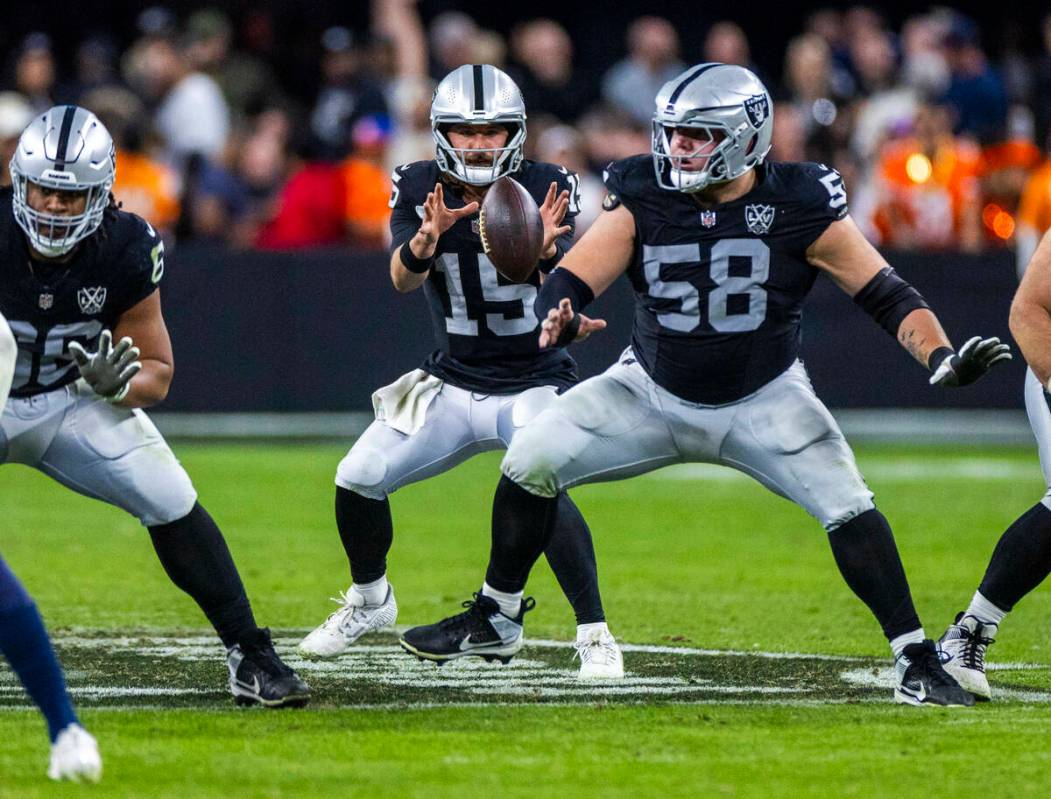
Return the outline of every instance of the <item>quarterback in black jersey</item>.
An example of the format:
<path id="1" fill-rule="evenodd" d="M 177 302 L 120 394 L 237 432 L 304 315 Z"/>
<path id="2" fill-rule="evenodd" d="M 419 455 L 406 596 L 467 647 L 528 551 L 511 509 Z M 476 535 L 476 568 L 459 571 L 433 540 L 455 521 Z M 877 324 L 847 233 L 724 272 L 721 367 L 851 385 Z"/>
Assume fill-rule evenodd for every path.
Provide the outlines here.
<path id="1" fill-rule="evenodd" d="M 741 67 L 710 63 L 693 67 L 665 85 L 656 99 L 651 156 L 625 159 L 607 168 L 605 211 L 546 281 L 537 302 L 542 346 L 556 346 L 590 334 L 600 326 L 578 312 L 626 271 L 637 295 L 632 343 L 615 366 L 567 391 L 517 435 L 506 456 L 493 519 L 494 545 L 485 581 L 508 594 L 521 595 L 529 569 L 547 538 L 551 496 L 581 483 L 624 478 L 678 462 L 712 462 L 738 469 L 805 508 L 826 527 L 838 566 L 849 585 L 876 615 L 895 653 L 898 677 L 897 702 L 973 705 L 973 701 L 941 667 L 934 644 L 923 634 L 888 523 L 877 509 L 835 420 L 816 396 L 799 357 L 801 304 L 818 274 L 823 271 L 934 373 L 931 382 L 954 386 L 972 381 L 1010 353 L 995 339 L 972 339 L 956 354 L 921 296 L 895 274 L 862 236 L 847 213 L 847 195 L 837 172 L 820 164 L 764 163 L 770 147 L 773 109 L 769 94 L 753 73 Z M 441 623 L 408 631 L 402 639 L 415 650 L 440 651 L 449 644 Z M 493 627 L 491 620 L 476 618 L 479 631 Z"/>
<path id="2" fill-rule="evenodd" d="M 513 283 L 500 276 L 484 252 L 478 230 L 478 211 L 489 185 L 506 174 L 521 183 L 537 202 L 544 225 L 544 246 L 538 271 L 549 272 L 568 249 L 577 208 L 576 176 L 561 167 L 523 159 L 526 114 L 518 87 L 504 72 L 490 65 L 464 65 L 441 80 L 432 101 L 431 118 L 437 158 L 400 167 L 393 172 L 391 279 L 401 292 L 425 288 L 438 347 L 419 368 L 372 395 L 377 417 L 338 466 L 336 517 L 354 581 L 336 612 L 302 641 L 298 651 L 308 657 L 328 657 L 342 652 L 364 633 L 393 623 L 398 609 L 386 575 L 386 557 L 394 537 L 388 495 L 403 486 L 446 471 L 479 452 L 507 447 L 517 430 L 577 380 L 575 364 L 564 349 L 540 348 L 534 305 L 541 282 L 536 271 L 526 283 Z M 581 679 L 622 677 L 621 652 L 605 624 L 590 533 L 578 510 L 563 491 L 554 502 L 554 534 L 544 551 L 576 614 Z M 471 607 L 515 607 L 498 639 L 459 636 L 456 651 L 440 660 L 469 655 L 508 660 L 521 646 L 519 602 L 486 584 Z"/>
<path id="3" fill-rule="evenodd" d="M 159 558 L 172 581 L 197 601 L 227 648 L 231 690 L 239 702 L 276 706 L 306 704 L 310 689 L 276 656 L 267 631 L 256 626 L 248 598 L 221 532 L 197 499 L 193 484 L 158 431 L 141 409 L 164 400 L 173 376 L 171 341 L 162 316 L 158 286 L 164 274 L 164 244 L 145 220 L 119 209 L 110 191 L 116 170 L 113 140 L 93 113 L 73 105 L 57 106 L 34 119 L 22 133 L 11 166 L 13 186 L 0 191 L 0 313 L 6 316 L 18 347 L 11 393 L 0 421 L 0 463 L 20 463 L 36 468 L 77 492 L 123 508 L 147 526 Z"/>

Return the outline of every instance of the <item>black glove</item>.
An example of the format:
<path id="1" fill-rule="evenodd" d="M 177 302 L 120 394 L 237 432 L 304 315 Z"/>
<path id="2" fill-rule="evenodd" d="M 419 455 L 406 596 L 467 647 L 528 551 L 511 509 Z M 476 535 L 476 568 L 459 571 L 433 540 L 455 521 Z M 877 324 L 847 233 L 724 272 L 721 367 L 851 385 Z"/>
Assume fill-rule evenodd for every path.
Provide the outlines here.
<path id="1" fill-rule="evenodd" d="M 1009 345 L 1001 343 L 996 337 L 986 339 L 976 336 L 967 341 L 957 354 L 947 347 L 938 348 L 931 356 L 929 363 L 933 372 L 929 381 L 931 385 L 939 385 L 956 387 L 969 385 L 979 379 L 996 363 L 1012 360 Z"/>

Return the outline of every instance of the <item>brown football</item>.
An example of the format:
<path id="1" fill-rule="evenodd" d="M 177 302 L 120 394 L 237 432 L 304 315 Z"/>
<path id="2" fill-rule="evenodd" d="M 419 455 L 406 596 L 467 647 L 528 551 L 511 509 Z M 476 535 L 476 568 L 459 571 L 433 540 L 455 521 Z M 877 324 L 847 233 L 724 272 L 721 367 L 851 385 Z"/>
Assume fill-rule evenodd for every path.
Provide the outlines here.
<path id="1" fill-rule="evenodd" d="M 525 188 L 512 178 L 504 176 L 489 187 L 481 207 L 479 222 L 479 232 L 485 252 L 499 273 L 508 279 L 518 283 L 525 282 L 535 269 L 543 248 L 543 226 L 537 203 Z"/>

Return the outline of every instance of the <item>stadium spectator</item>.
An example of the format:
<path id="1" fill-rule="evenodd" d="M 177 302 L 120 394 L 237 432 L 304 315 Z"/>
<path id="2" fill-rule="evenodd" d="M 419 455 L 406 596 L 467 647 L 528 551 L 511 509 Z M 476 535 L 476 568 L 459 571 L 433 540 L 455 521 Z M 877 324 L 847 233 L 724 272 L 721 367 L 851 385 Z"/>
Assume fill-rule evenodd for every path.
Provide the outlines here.
<path id="1" fill-rule="evenodd" d="M 887 144 L 883 149 L 876 173 L 877 206 L 874 217 L 874 226 L 883 245 L 897 248 L 954 249 L 976 253 L 982 246 L 979 186 L 980 152 L 972 142 L 952 135 L 951 109 L 943 105 L 925 104 L 920 107 L 915 118 L 913 135 Z"/>
<path id="2" fill-rule="evenodd" d="M 883 30 L 868 30 L 858 34 L 852 42 L 851 50 L 858 77 L 858 83 L 862 96 L 855 102 L 851 148 L 865 166 L 871 166 L 882 143 L 896 132 L 910 128 L 916 112 L 919 96 L 915 90 L 897 81 L 897 61 L 890 34 Z"/>
<path id="3" fill-rule="evenodd" d="M 429 37 L 431 48 L 430 76 L 436 82 L 453 70 L 464 64 L 475 62 L 475 46 L 480 32 L 474 20 L 466 14 L 458 11 L 447 11 L 437 15 L 431 22 Z"/>
<path id="4" fill-rule="evenodd" d="M 907 19 L 903 26 L 900 38 L 902 53 L 901 79 L 904 84 L 924 96 L 933 97 L 941 96 L 949 86 L 950 74 L 942 43 L 951 21 L 941 14 L 925 14 Z"/>
<path id="5" fill-rule="evenodd" d="M 56 67 L 52 47 L 51 37 L 45 33 L 36 32 L 30 34 L 23 40 L 15 66 L 15 89 L 27 99 L 35 113 L 42 113 L 55 104 Z"/>
<path id="6" fill-rule="evenodd" d="M 331 27 L 324 31 L 320 41 L 323 48 L 322 63 L 322 86 L 310 117 L 312 132 L 324 151 L 323 156 L 331 161 L 343 158 L 349 150 L 351 129 L 360 118 L 374 114 L 388 116 L 387 104 L 379 87 L 365 73 L 363 59 L 364 52 L 356 43 L 350 30 L 344 27 Z"/>
<path id="7" fill-rule="evenodd" d="M 352 133 L 352 152 L 340 165 L 345 183 L 346 198 L 345 215 L 349 239 L 355 246 L 379 248 L 385 246 L 389 237 L 391 182 L 385 166 L 384 151 L 391 134 L 389 122 L 385 117 L 365 117 L 357 122 Z"/>
<path id="8" fill-rule="evenodd" d="M 579 238 L 601 212 L 606 189 L 602 181 L 588 169 L 587 153 L 584 138 L 575 128 L 567 125 L 556 125 L 545 130 L 537 139 L 536 160 L 557 164 L 565 167 L 576 174 L 578 180 L 579 212 L 575 220 L 576 228 L 574 237 Z"/>
<path id="9" fill-rule="evenodd" d="M 1022 106 L 1018 105 L 1011 108 L 1006 134 L 1003 139 L 983 147 L 980 171 L 982 202 L 982 220 L 987 246 L 1001 247 L 1014 242 L 1017 225 L 1016 215 L 1027 177 L 1042 162 L 1041 151 L 1033 142 L 1033 121 L 1031 113 Z"/>
<path id="10" fill-rule="evenodd" d="M 836 95 L 832 85 L 832 56 L 830 48 L 824 39 L 814 34 L 802 34 L 789 41 L 785 56 L 784 81 L 788 97 L 778 105 L 779 110 L 791 106 L 799 110 L 806 136 L 807 160 L 835 163 L 832 156 L 836 148 L 833 128 L 841 113 L 842 99 Z"/>
<path id="11" fill-rule="evenodd" d="M 434 146 L 430 128 L 429 111 L 434 84 L 428 76 L 426 36 L 414 0 L 372 0 L 373 32 L 378 41 L 384 41 L 389 51 L 389 65 L 382 76 L 384 94 L 394 122 L 394 129 L 386 150 L 386 167 L 389 172 L 397 165 L 433 158 Z"/>
<path id="12" fill-rule="evenodd" d="M 193 13 L 187 20 L 185 34 L 187 58 L 193 69 L 210 75 L 219 86 L 235 120 L 240 120 L 252 113 L 258 113 L 265 105 L 278 99 L 279 92 L 273 70 L 261 60 L 251 55 L 232 49 L 233 28 L 228 16 L 217 8 L 206 8 Z"/>
<path id="13" fill-rule="evenodd" d="M 1002 134 L 1007 118 L 1007 97 L 1002 81 L 990 65 L 980 45 L 978 27 L 969 19 L 957 14 L 943 42 L 950 73 L 950 83 L 942 101 L 955 108 L 954 132 L 972 136 L 981 141 L 991 141 Z"/>
<path id="14" fill-rule="evenodd" d="M 849 97 L 855 93 L 855 80 L 853 76 L 842 11 L 826 8 L 813 12 L 807 19 L 803 33 L 815 35 L 823 40 L 827 47 L 830 59 L 829 66 L 829 84 L 832 96 Z"/>
<path id="15" fill-rule="evenodd" d="M 1042 163 L 1028 175 L 1021 194 L 1016 220 L 1016 262 L 1019 278 L 1023 274 L 1026 266 L 1033 254 L 1042 235 L 1051 228 L 1051 158 L 1045 158 Z"/>
<path id="16" fill-rule="evenodd" d="M 170 241 L 181 212 L 180 198 L 181 186 L 177 173 L 167 165 L 152 157 L 148 150 L 150 131 L 144 128 L 148 116 L 141 101 L 129 90 L 117 87 L 97 88 L 82 98 L 83 104 L 97 115 L 112 136 L 116 150 L 116 175 L 112 191 L 124 210 L 135 213 L 142 217 Z"/>
<path id="17" fill-rule="evenodd" d="M 34 115 L 33 109 L 27 99 L 18 92 L 0 92 L 0 187 L 6 187 L 11 185 L 11 179 L 9 171 L 9 163 L 14 154 L 19 137 Z"/>
<path id="18" fill-rule="evenodd" d="M 595 106 L 579 120 L 578 127 L 585 139 L 589 165 L 592 172 L 599 174 L 612 161 L 638 154 L 650 153 L 651 135 L 649 125 L 638 123 L 624 112 L 604 105 Z"/>
<path id="19" fill-rule="evenodd" d="M 105 35 L 94 35 L 85 39 L 78 45 L 76 53 L 75 76 L 70 95 L 79 102 L 88 94 L 98 89 L 122 86 L 117 67 L 118 49 L 112 37 Z"/>
<path id="20" fill-rule="evenodd" d="M 211 77 L 195 70 L 186 58 L 183 48 L 172 38 L 165 36 L 150 36 L 140 42 L 131 66 L 135 83 L 143 88 L 149 100 L 157 102 L 153 125 L 163 141 L 167 154 L 181 170 L 192 156 L 217 157 L 223 149 L 229 134 L 229 109 L 216 82 Z"/>
<path id="21" fill-rule="evenodd" d="M 806 130 L 802 112 L 796 106 L 785 104 L 778 108 L 774 120 L 772 139 L 771 159 L 779 161 L 805 161 L 806 145 Z"/>
<path id="22" fill-rule="evenodd" d="M 627 32 L 628 57 L 615 64 L 605 75 L 602 81 L 602 93 L 607 102 L 626 113 L 633 119 L 648 126 L 653 116 L 653 99 L 662 86 L 684 70 L 686 66 L 679 60 L 679 41 L 677 31 L 667 19 L 651 16 L 643 16 L 632 22 Z"/>
<path id="23" fill-rule="evenodd" d="M 513 57 L 518 66 L 510 68 L 509 73 L 521 89 L 526 106 L 531 116 L 549 114 L 561 122 L 575 122 L 580 116 L 598 97 L 596 82 L 593 77 L 574 66 L 572 41 L 562 25 L 550 19 L 535 19 L 520 25 L 513 33 L 511 39 Z"/>
<path id="24" fill-rule="evenodd" d="M 706 35 L 703 47 L 703 60 L 707 62 L 714 62 L 738 65 L 756 71 L 756 66 L 752 64 L 749 44 L 746 35 L 741 27 L 734 22 L 722 21 L 716 23 L 711 27 Z"/>
<path id="25" fill-rule="evenodd" d="M 341 244 L 347 240 L 346 215 L 347 197 L 345 176 L 340 166 L 327 157 L 328 147 L 307 131 L 298 131 L 296 136 L 290 177 L 281 190 L 275 202 L 273 215 L 262 226 L 255 241 L 256 248 L 267 250 L 282 250 Z"/>

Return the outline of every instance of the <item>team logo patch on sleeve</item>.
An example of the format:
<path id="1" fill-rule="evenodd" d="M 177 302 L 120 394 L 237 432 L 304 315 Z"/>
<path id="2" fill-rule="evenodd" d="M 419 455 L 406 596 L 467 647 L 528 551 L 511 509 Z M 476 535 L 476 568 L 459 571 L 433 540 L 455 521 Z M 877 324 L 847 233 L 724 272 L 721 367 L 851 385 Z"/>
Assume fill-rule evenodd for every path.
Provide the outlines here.
<path id="1" fill-rule="evenodd" d="M 744 107 L 750 122 L 754 128 L 758 129 L 768 117 L 770 112 L 768 98 L 764 95 L 756 95 L 744 101 Z"/>
<path id="2" fill-rule="evenodd" d="M 607 193 L 603 199 L 602 206 L 604 210 L 611 211 L 621 204 L 620 198 L 615 193 Z"/>
<path id="3" fill-rule="evenodd" d="M 78 304 L 82 313 L 86 315 L 90 315 L 97 314 L 101 312 L 106 299 L 107 291 L 106 287 L 99 286 L 97 287 L 84 287 L 78 290 L 77 295 Z"/>
<path id="4" fill-rule="evenodd" d="M 772 205 L 753 204 L 745 206 L 745 219 L 747 228 L 752 234 L 761 235 L 768 233 L 774 220 L 775 214 L 775 209 Z"/>

